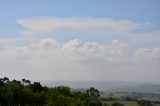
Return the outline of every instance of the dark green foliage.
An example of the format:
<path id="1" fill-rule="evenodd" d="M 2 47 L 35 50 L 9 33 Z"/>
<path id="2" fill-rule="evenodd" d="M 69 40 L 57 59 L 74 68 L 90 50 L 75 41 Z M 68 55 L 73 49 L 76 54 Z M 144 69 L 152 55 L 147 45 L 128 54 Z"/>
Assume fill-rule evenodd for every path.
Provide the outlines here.
<path id="1" fill-rule="evenodd" d="M 112 106 L 125 106 L 123 104 L 116 102 L 111 105 Z"/>
<path id="2" fill-rule="evenodd" d="M 103 106 L 111 106 L 109 104 L 105 103 L 103 103 Z"/>
<path id="3" fill-rule="evenodd" d="M 71 88 L 67 87 L 59 86 L 61 87 L 57 87 L 49 89 L 47 95 L 46 94 L 47 98 L 47 101 L 46 102 L 47 106 L 68 106 L 69 103 L 70 105 L 71 97 L 70 89 Z"/>
<path id="4" fill-rule="evenodd" d="M 155 106 L 150 102 L 152 101 L 144 100 L 141 100 L 137 101 L 138 105 L 143 106 Z"/>
<path id="5" fill-rule="evenodd" d="M 38 82 L 35 82 L 31 83 L 31 81 L 24 79 L 21 81 L 14 80 L 10 81 L 9 78 L 5 77 L 4 78 L 0 78 L 0 106 L 102 106 L 102 103 L 100 99 L 100 95 L 98 90 L 92 87 L 84 92 L 77 91 L 73 92 L 71 92 L 69 87 L 61 86 L 52 88 L 48 88 L 43 86 Z"/>
<path id="6" fill-rule="evenodd" d="M 1 78 L 0 95 L 0 106 L 27 106 L 44 105 L 46 99 L 45 98 L 45 91 L 41 91 L 39 90 L 43 88 L 40 84 L 39 82 L 38 87 L 37 86 L 37 84 L 33 83 L 32 85 L 31 83 L 29 84 L 28 81 L 29 83 L 31 81 L 27 80 L 28 82 L 27 82 L 28 84 L 28 85 L 25 85 L 20 81 L 15 80 L 9 81 L 10 80 L 7 77 Z M 36 91 L 40 91 L 38 93 L 33 90 L 32 88 L 37 88 L 38 90 Z M 40 87 L 42 88 L 39 88 Z"/>
<path id="7" fill-rule="evenodd" d="M 93 88 L 91 88 L 85 92 L 71 92 L 69 87 L 59 86 L 61 87 L 58 87 L 52 88 L 48 90 L 47 97 L 46 106 L 102 106 L 102 103 L 97 95 L 99 95 L 97 90 Z"/>
<path id="8" fill-rule="evenodd" d="M 98 99 L 100 96 L 99 91 L 96 89 L 92 87 L 90 89 L 86 91 L 89 96 L 93 99 Z"/>

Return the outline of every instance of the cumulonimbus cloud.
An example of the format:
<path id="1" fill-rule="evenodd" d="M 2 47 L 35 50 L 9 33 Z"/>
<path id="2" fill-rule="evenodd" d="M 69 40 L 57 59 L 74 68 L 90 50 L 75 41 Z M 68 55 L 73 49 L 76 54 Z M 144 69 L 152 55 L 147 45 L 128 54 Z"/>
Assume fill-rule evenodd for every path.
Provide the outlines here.
<path id="1" fill-rule="evenodd" d="M 160 34 L 159 31 L 153 32 L 136 32 L 136 31 L 144 28 L 149 24 L 147 23 L 141 24 L 126 20 L 117 20 L 106 18 L 72 18 L 50 17 L 36 17 L 29 19 L 23 19 L 17 20 L 17 23 L 24 27 L 24 28 L 21 32 L 22 35 L 26 35 L 18 38 L 10 38 L 0 39 L 0 68 L 1 76 L 7 76 L 13 78 L 27 78 L 31 79 L 60 80 L 107 80 L 142 81 L 155 81 L 159 80 L 160 70 L 160 50 L 159 46 L 154 47 L 153 45 L 156 41 L 156 45 L 160 43 L 159 38 L 158 40 Z M 109 38 L 112 39 L 111 44 L 105 40 L 106 43 L 101 43 L 97 41 L 87 41 L 83 42 L 77 38 L 78 39 L 71 39 L 67 41 L 61 43 L 51 37 L 49 38 L 45 35 L 49 32 L 63 31 L 66 30 L 71 29 L 71 31 L 76 30 L 76 31 L 80 30 L 79 32 L 87 31 L 90 33 L 85 33 L 85 36 L 91 36 L 95 33 L 99 38 L 101 33 L 106 34 L 105 38 L 113 36 Z M 145 42 L 145 47 L 141 47 L 137 42 Z M 152 48 L 148 48 L 147 44 L 152 45 Z M 44 35 L 42 38 L 37 35 L 45 34 Z M 64 32 L 63 37 L 67 35 Z M 116 33 L 116 36 L 111 34 Z M 79 35 L 84 36 L 83 33 Z M 131 41 L 133 43 L 128 43 Z M 117 39 L 121 38 L 121 40 Z M 134 45 L 134 49 L 132 48 Z M 141 76 L 145 74 L 145 76 Z"/>
<path id="2" fill-rule="evenodd" d="M 143 48 L 137 49 L 131 53 L 128 52 L 129 45 L 125 43 L 118 40 L 113 40 L 111 44 L 103 44 L 96 42 L 84 42 L 82 43 L 79 39 L 71 40 L 67 42 L 61 43 L 57 42 L 54 38 L 44 38 L 43 39 L 31 42 L 24 46 L 20 46 L 15 47 L 15 46 L 5 49 L 1 50 L 0 55 L 0 65 L 1 75 L 6 75 L 13 78 L 21 78 L 25 77 L 35 79 L 58 80 L 128 80 L 132 81 L 139 80 L 143 81 L 152 80 L 158 80 L 160 72 L 159 70 L 160 62 L 160 48 L 155 48 L 151 49 Z M 141 77 L 142 73 L 145 73 L 145 76 Z"/>
<path id="3" fill-rule="evenodd" d="M 123 32 L 127 32 L 133 30 L 141 28 L 142 28 L 147 24 L 140 24 L 136 23 L 126 20 L 115 20 L 107 18 L 71 18 L 53 17 L 34 17 L 36 18 L 26 19 L 21 19 L 17 20 L 17 23 L 21 25 L 26 29 L 20 33 L 24 34 L 22 35 L 33 35 L 39 33 L 49 32 L 53 32 L 60 29 L 61 28 L 76 28 L 80 29 L 82 28 L 86 29 L 95 28 L 98 30 L 100 28 L 104 30 L 110 30 L 121 33 Z"/>
<path id="4" fill-rule="evenodd" d="M 18 19 L 16 22 L 24 28 L 20 33 L 24 36 L 30 36 L 37 35 L 35 36 L 42 35 L 48 35 L 45 33 L 50 33 L 54 34 L 58 36 L 59 33 L 63 33 L 62 36 L 67 36 L 72 35 L 71 33 L 73 32 L 81 36 L 93 36 L 93 35 L 97 37 L 104 36 L 112 38 L 125 39 L 127 39 L 129 43 L 141 45 L 142 44 L 155 46 L 160 44 L 160 32 L 159 30 L 155 31 L 147 31 L 144 29 L 152 25 L 148 22 L 141 23 L 135 22 L 128 20 L 119 20 L 108 18 L 90 18 L 70 17 L 66 18 L 62 17 L 32 17 L 34 18 Z M 67 30 L 69 33 L 66 34 Z"/>

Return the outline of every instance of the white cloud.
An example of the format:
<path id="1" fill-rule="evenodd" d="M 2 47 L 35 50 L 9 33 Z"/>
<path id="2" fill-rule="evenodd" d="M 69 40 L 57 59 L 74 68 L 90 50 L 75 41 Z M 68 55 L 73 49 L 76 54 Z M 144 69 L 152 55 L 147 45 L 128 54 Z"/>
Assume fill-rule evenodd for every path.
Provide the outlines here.
<path id="1" fill-rule="evenodd" d="M 81 46 L 81 41 L 77 39 L 73 40 L 72 40 L 64 44 L 63 47 L 65 49 L 75 49 L 80 46 Z"/>
<path id="2" fill-rule="evenodd" d="M 151 63 L 155 63 L 159 64 L 160 62 L 160 48 L 146 49 L 148 48 L 141 48 L 137 50 L 135 54 L 136 58 L 138 57 L 140 59 L 145 62 Z"/>
<path id="3" fill-rule="evenodd" d="M 148 46 L 149 44 L 149 46 L 154 45 L 154 48 L 156 46 L 160 47 L 157 45 L 160 45 L 160 31 L 154 31 L 152 32 L 135 33 L 131 33 L 128 35 L 131 35 L 127 38 L 131 41 L 135 43 L 133 44 L 139 44 L 137 45 L 144 44 Z"/>
<path id="4" fill-rule="evenodd" d="M 88 36 L 87 40 L 94 39 L 101 39 L 102 41 L 102 37 L 108 37 L 108 39 L 119 39 L 124 40 L 130 42 L 130 44 L 138 46 L 145 45 L 153 47 L 160 45 L 160 32 L 159 30 L 153 31 L 147 31 L 145 30 L 151 26 L 151 23 L 147 22 L 141 23 L 134 22 L 129 20 L 117 20 L 109 18 L 90 18 L 70 17 L 66 18 L 60 17 L 32 17 L 34 18 L 26 19 L 21 19 L 17 20 L 17 23 L 24 27 L 24 28 L 20 33 L 25 36 L 34 36 L 32 35 L 41 36 L 45 35 L 44 36 L 51 34 L 56 38 L 59 38 L 60 35 L 62 39 L 67 37 L 65 36 L 69 36 L 69 38 L 75 38 L 75 36 L 78 36 L 78 38 L 87 38 L 86 36 Z"/>
<path id="5" fill-rule="evenodd" d="M 35 43 L 33 43 L 29 46 L 32 48 L 38 48 L 36 47 L 43 48 L 55 48 L 60 46 L 57 41 L 51 38 L 47 38 L 46 40 L 45 38 Z"/>
<path id="6" fill-rule="evenodd" d="M 159 81 L 160 70 L 160 47 L 156 44 L 160 44 L 159 36 L 160 32 L 159 31 L 151 32 L 135 32 L 148 26 L 148 23 L 141 24 L 126 20 L 117 20 L 105 18 L 71 18 L 49 17 L 34 17 L 36 18 L 16 20 L 17 22 L 25 28 L 21 33 L 26 36 L 14 38 L 0 38 L 0 72 L 2 77 L 7 76 L 13 78 L 22 78 L 24 77 L 29 79 L 48 80 L 46 79 L 59 80 L 116 80 L 139 81 Z M 82 36 L 89 36 L 89 42 L 83 42 L 78 39 L 72 39 L 72 36 L 69 41 L 61 43 L 51 37 L 49 38 L 46 36 L 48 32 L 55 32 L 59 30 L 63 32 L 63 37 L 66 36 L 64 29 L 77 32 Z M 105 43 L 103 44 L 97 41 L 92 40 L 92 37 L 98 38 L 103 37 Z M 44 34 L 44 37 L 32 36 L 30 35 L 41 35 Z M 107 44 L 108 39 L 112 39 L 112 43 Z M 146 47 L 140 47 L 140 43 L 144 43 Z M 130 43 L 122 42 L 123 40 Z M 152 45 L 150 48 L 147 44 Z M 155 48 L 153 44 L 157 45 Z M 84 31 L 86 33 L 80 33 Z M 100 36 L 101 34 L 106 36 Z M 141 76 L 144 74 L 145 72 L 145 76 Z M 96 35 L 97 37 L 93 36 Z"/>
<path id="7" fill-rule="evenodd" d="M 47 38 L 36 41 L 30 42 L 24 46 L 19 46 L 15 47 L 15 45 L 5 50 L 1 49 L 0 54 L 0 68 L 1 76 L 7 76 L 11 78 L 21 78 L 26 77 L 24 78 L 43 80 L 41 79 L 48 80 L 50 79 L 55 80 L 119 80 L 136 81 L 134 80 L 143 81 L 155 81 L 160 80 L 158 75 L 160 74 L 160 48 L 146 49 L 148 48 L 141 48 L 134 51 L 128 56 L 128 51 L 129 45 L 118 40 L 113 40 L 112 43 L 107 45 L 96 42 L 82 42 L 78 39 L 67 41 L 69 42 L 61 43 L 57 42 L 54 38 Z M 142 76 L 144 72 L 146 76 Z"/>
<path id="8" fill-rule="evenodd" d="M 29 44 L 27 43 L 31 42 L 35 40 L 32 38 L 26 37 L 28 38 L 24 37 L 18 37 L 14 38 L 0 38 L 0 49 L 5 49 L 10 48 L 14 46 L 21 46 L 19 45 L 23 46 L 25 44 Z"/>
<path id="9" fill-rule="evenodd" d="M 128 52 L 127 48 L 128 50 L 128 45 L 124 43 L 119 41 L 120 40 L 114 40 L 113 39 L 112 44 L 110 47 L 111 54 L 115 56 L 124 56 L 125 55 L 126 56 Z"/>
<path id="10" fill-rule="evenodd" d="M 117 33 L 128 33 L 128 32 L 136 29 L 143 28 L 143 27 L 148 24 L 140 24 L 136 23 L 126 20 L 115 20 L 107 18 L 70 18 L 52 17 L 34 17 L 36 18 L 27 19 L 23 19 L 17 20 L 17 23 L 21 25 L 26 29 L 20 33 L 27 36 L 29 35 L 33 35 L 41 33 L 49 32 L 53 32 L 58 30 L 62 28 L 67 28 L 81 29 L 85 30 L 88 29 L 94 29 L 96 33 L 96 30 L 103 29 L 103 31 L 113 31 Z"/>

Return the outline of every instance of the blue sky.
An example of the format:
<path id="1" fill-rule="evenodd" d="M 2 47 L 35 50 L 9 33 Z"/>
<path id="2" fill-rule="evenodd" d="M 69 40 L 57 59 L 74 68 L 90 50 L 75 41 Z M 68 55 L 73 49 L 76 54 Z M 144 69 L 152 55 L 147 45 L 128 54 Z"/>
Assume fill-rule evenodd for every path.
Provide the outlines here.
<path id="1" fill-rule="evenodd" d="M 145 22 L 150 22 L 154 25 L 148 29 L 153 30 L 159 30 L 160 24 L 159 20 L 160 16 L 159 12 L 160 8 L 159 6 L 160 2 L 159 0 L 152 0 L 154 1 L 148 0 L 133 0 L 135 1 L 129 0 L 99 0 L 93 0 L 95 1 L 87 0 L 66 0 L 68 1 L 62 0 L 46 0 L 48 1 L 40 0 L 34 0 L 36 1 L 31 0 L 23 1 L 17 0 L 11 1 L 7 0 L 3 0 L 0 4 L 0 23 L 1 30 L 0 35 L 1 37 L 8 36 L 17 36 L 19 30 L 21 29 L 19 25 L 17 25 L 16 21 L 17 19 L 34 17 L 35 16 L 46 16 L 67 17 L 86 17 L 105 18 L 109 18 L 126 20 L 130 20 L 136 22 L 144 23 Z"/>
<path id="2" fill-rule="evenodd" d="M 36 80 L 101 80 L 136 81 L 142 81 L 159 82 L 160 68 L 160 16 L 159 12 L 160 8 L 160 0 L 24 0 L 16 0 L 12 1 L 6 0 L 1 0 L 0 3 L 0 73 L 2 73 L 0 77 L 7 76 L 13 78 L 26 78 Z M 145 72 L 145 76 L 141 77 Z"/>

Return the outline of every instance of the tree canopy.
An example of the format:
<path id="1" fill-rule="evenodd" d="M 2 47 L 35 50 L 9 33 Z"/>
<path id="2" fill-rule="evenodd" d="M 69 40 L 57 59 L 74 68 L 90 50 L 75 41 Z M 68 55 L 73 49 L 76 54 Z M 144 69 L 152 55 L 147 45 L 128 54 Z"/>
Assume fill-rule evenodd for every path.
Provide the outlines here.
<path id="1" fill-rule="evenodd" d="M 100 99 L 100 95 L 98 90 L 92 87 L 84 92 L 76 91 L 71 91 L 69 87 L 61 86 L 49 88 L 41 85 L 40 82 L 33 82 L 32 84 L 30 80 L 22 79 L 21 81 L 15 80 L 16 79 L 10 81 L 9 78 L 5 77 L 4 78 L 0 78 L 0 106 L 102 106 L 102 103 Z"/>

